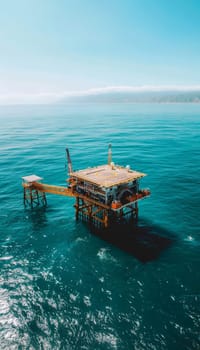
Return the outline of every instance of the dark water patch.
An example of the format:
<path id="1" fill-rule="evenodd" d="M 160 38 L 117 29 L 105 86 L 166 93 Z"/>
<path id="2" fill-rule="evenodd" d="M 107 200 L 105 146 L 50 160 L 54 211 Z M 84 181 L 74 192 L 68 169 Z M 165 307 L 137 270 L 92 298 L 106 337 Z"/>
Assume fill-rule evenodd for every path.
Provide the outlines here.
<path id="1" fill-rule="evenodd" d="M 96 235 L 127 253 L 135 257 L 140 261 L 144 263 L 154 260 L 159 258 L 162 253 L 172 245 L 176 238 L 175 235 L 164 229 L 158 226 L 148 223 L 144 221 L 137 224 L 125 223 L 115 225 L 108 229 L 99 229 L 89 226 L 91 232 Z"/>

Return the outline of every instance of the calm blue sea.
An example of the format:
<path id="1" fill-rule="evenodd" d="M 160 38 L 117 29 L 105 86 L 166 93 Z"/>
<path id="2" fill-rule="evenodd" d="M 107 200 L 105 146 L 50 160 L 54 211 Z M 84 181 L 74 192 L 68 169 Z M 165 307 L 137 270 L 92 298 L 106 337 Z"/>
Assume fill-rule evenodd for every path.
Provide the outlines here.
<path id="1" fill-rule="evenodd" d="M 88 105 L 22 106 L 0 107 L 0 272 L 0 349 L 76 349 L 165 350 L 200 349 L 200 237 L 199 226 L 200 204 L 200 105 L 147 105 L 132 104 Z M 150 187 L 152 196 L 140 202 L 138 226 L 119 227 L 103 236 L 99 236 L 84 223 L 75 221 L 73 199 L 51 195 L 47 196 L 48 206 L 34 209 L 24 208 L 22 199 L 21 176 L 35 174 L 44 178 L 45 183 L 65 185 L 66 174 L 65 165 L 65 147 L 69 146 L 74 169 L 79 169 L 107 162 L 107 146 L 111 141 L 113 146 L 113 159 L 116 164 L 126 165 L 148 174 L 141 182 L 141 187 Z"/>

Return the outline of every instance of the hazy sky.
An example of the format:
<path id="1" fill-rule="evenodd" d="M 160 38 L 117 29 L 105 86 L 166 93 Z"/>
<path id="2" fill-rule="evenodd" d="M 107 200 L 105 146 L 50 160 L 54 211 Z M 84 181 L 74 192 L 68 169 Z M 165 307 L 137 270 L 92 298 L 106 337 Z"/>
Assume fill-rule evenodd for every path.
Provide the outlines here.
<path id="1" fill-rule="evenodd" d="M 200 85 L 200 0 L 51 0 L 0 0 L 0 91 L 1 99 L 21 94 L 58 93 L 66 91 L 86 90 L 92 88 L 112 86 L 127 86 L 156 85 L 160 86 L 173 85 Z"/>

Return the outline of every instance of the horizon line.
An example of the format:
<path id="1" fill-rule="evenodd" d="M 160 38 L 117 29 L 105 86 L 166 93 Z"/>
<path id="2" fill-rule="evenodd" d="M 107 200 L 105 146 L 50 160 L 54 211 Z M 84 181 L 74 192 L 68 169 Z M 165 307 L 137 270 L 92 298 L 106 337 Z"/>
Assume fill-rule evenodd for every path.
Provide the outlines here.
<path id="1" fill-rule="evenodd" d="M 57 102 L 61 99 L 67 97 L 76 97 L 97 95 L 101 93 L 105 94 L 115 92 L 131 92 L 135 93 L 140 92 L 172 92 L 200 92 L 200 85 L 148 85 L 134 86 L 118 85 L 114 86 L 110 85 L 112 86 L 107 86 L 87 89 L 83 90 L 68 90 L 57 92 L 49 92 L 27 93 L 22 92 L 20 93 L 14 93 L 8 94 L 0 93 L 0 104 L 24 104 L 39 103 L 37 102 L 44 103 Z"/>

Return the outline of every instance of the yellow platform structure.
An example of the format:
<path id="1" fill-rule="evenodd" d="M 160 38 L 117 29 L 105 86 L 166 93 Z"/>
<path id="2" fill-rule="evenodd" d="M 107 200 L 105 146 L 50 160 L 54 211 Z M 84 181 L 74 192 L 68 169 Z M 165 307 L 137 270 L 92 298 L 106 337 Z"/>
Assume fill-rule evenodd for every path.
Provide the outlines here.
<path id="1" fill-rule="evenodd" d="M 139 190 L 139 180 L 146 174 L 133 170 L 128 166 L 124 167 L 116 165 L 112 162 L 111 144 L 109 145 L 108 158 L 108 164 L 98 166 L 77 171 L 73 171 L 68 149 L 67 148 L 68 168 L 69 177 L 67 181 L 67 187 L 46 184 L 42 183 L 42 178 L 35 175 L 26 176 L 22 177 L 23 181 L 24 195 L 24 204 L 30 204 L 32 207 L 41 203 L 46 204 L 46 193 L 74 197 L 76 198 L 75 209 L 76 219 L 81 218 L 97 226 L 101 226 L 105 228 L 109 227 L 112 223 L 124 220 L 127 217 L 138 218 L 138 201 L 150 195 L 150 191 L 146 189 Z"/>

